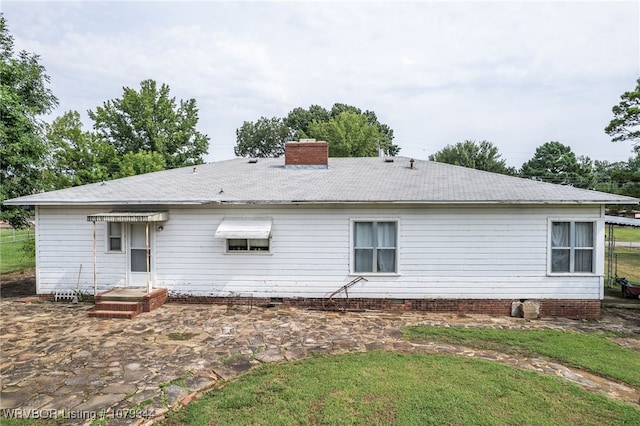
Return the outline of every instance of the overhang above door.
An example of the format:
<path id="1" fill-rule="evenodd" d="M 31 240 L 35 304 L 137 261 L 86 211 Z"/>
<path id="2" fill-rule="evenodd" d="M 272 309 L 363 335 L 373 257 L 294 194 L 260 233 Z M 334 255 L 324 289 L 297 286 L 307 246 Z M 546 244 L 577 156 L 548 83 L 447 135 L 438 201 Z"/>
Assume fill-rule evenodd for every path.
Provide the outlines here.
<path id="1" fill-rule="evenodd" d="M 87 221 L 92 222 L 107 222 L 130 223 L 137 223 L 158 222 L 167 221 L 169 218 L 169 212 L 109 212 L 107 213 L 100 213 L 87 216 Z"/>

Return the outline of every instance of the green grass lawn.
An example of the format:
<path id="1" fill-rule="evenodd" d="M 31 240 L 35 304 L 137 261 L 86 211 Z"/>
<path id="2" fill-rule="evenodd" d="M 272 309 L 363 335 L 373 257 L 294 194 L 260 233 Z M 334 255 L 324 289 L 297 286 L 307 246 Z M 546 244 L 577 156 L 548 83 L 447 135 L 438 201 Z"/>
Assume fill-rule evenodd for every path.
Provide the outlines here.
<path id="1" fill-rule="evenodd" d="M 630 368 L 630 366 L 640 366 L 640 353 L 621 347 L 610 340 L 613 334 L 575 332 L 551 330 L 508 330 L 484 328 L 442 327 L 415 326 L 403 329 L 405 337 L 412 340 L 441 342 L 461 345 L 474 348 L 488 349 L 500 352 L 530 356 L 542 355 L 553 359 L 565 365 L 577 367 L 599 375 L 627 383 L 640 388 L 640 368 Z"/>
<path id="2" fill-rule="evenodd" d="M 35 267 L 35 257 L 24 250 L 25 245 L 34 240 L 34 234 L 35 230 L 31 228 L 17 230 L 0 228 L 0 273 L 2 274 L 11 272 L 28 270 Z"/>
<path id="3" fill-rule="evenodd" d="M 300 425 L 304 424 L 369 425 L 503 425 L 507 424 L 570 425 L 636 424 L 640 417 L 640 410 L 632 405 L 613 401 L 601 395 L 591 394 L 555 376 L 545 376 L 489 361 L 449 355 L 410 354 L 370 352 L 365 353 L 317 357 L 290 363 L 264 364 L 235 380 L 215 389 L 182 410 L 171 414 L 164 425 Z"/>
<path id="4" fill-rule="evenodd" d="M 19 229 L 15 230 L 11 228 L 0 228 L 0 243 L 4 243 L 21 241 L 27 239 L 33 239 L 35 234 L 35 229 L 31 228 Z"/>
<path id="5" fill-rule="evenodd" d="M 0 274 L 18 271 L 22 271 L 36 267 L 35 266 L 35 258 L 31 255 L 28 254 L 23 250 L 24 242 L 14 242 L 10 243 L 4 243 L 0 244 Z"/>
<path id="6" fill-rule="evenodd" d="M 617 262 L 617 277 L 625 277 L 632 283 L 640 284 L 640 248 L 633 247 L 624 247 L 624 242 L 640 242 L 640 228 L 620 227 L 614 227 L 615 242 L 623 244 L 617 246 L 614 253 L 615 255 L 614 262 Z"/>
<path id="7" fill-rule="evenodd" d="M 614 257 L 614 269 L 614 273 L 617 268 L 617 277 L 625 277 L 632 283 L 640 284 L 640 248 L 631 248 L 619 246 L 615 248 Z"/>
<path id="8" fill-rule="evenodd" d="M 614 229 L 614 233 L 615 241 L 620 242 L 640 242 L 640 228 L 624 227 L 615 226 Z"/>

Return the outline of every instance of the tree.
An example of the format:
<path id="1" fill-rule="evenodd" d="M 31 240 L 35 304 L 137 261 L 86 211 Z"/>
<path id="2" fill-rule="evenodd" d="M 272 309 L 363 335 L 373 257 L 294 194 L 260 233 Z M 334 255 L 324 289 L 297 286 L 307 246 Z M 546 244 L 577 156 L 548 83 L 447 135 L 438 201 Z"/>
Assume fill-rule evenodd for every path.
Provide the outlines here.
<path id="1" fill-rule="evenodd" d="M 640 78 L 638 78 L 634 91 L 625 92 L 621 97 L 620 103 L 612 108 L 614 117 L 604 131 L 612 137 L 612 142 L 625 141 L 631 141 L 634 145 L 636 151 L 640 152 Z"/>
<path id="2" fill-rule="evenodd" d="M 57 118 L 50 124 L 46 126 L 46 139 L 49 145 L 49 153 L 45 175 L 45 184 L 47 190 L 59 189 L 107 180 L 111 178 L 119 166 L 115 148 L 110 144 L 99 139 L 94 133 L 83 131 L 80 115 L 77 111 L 68 111 L 62 116 Z"/>
<path id="3" fill-rule="evenodd" d="M 337 103 L 333 105 L 330 113 L 332 118 L 336 118 L 343 112 L 352 112 L 366 117 L 369 124 L 376 126 L 378 133 L 378 146 L 386 155 L 393 156 L 397 155 L 400 151 L 400 147 L 392 143 L 394 137 L 392 129 L 388 125 L 380 123 L 377 118 L 375 112 L 367 110 L 363 112 L 358 108 L 345 104 Z"/>
<path id="4" fill-rule="evenodd" d="M 329 149 L 329 155 L 333 157 L 370 157 L 378 155 L 378 143 L 380 136 L 378 129 L 375 125 L 368 123 L 367 117 L 350 111 L 344 111 L 328 122 L 312 122 L 308 129 L 309 135 L 315 139 L 327 141 Z"/>
<path id="5" fill-rule="evenodd" d="M 322 123 L 327 122 L 332 118 L 331 114 L 324 107 L 316 105 L 311 105 L 308 110 L 300 107 L 295 108 L 283 119 L 283 123 L 292 129 L 294 139 L 298 139 L 309 138 L 308 130 L 311 123 L 316 122 Z"/>
<path id="6" fill-rule="evenodd" d="M 14 51 L 13 37 L 9 33 L 4 16 L 0 14 L 0 203 L 7 199 L 32 194 L 42 189 L 43 165 L 47 151 L 42 132 L 42 122 L 38 117 L 49 112 L 58 105 L 58 100 L 47 86 L 50 80 L 44 66 L 40 65 L 38 55 L 21 51 L 16 55 Z M 1 206 L 0 217 L 15 227 L 27 226 L 28 215 L 22 208 L 15 206 Z"/>
<path id="7" fill-rule="evenodd" d="M 262 117 L 254 123 L 245 121 L 240 129 L 236 129 L 236 136 L 237 144 L 234 149 L 235 155 L 243 157 L 278 157 L 284 154 L 284 146 L 286 142 L 294 139 L 293 131 L 284 123 L 283 119 L 274 117 L 270 119 Z"/>
<path id="8" fill-rule="evenodd" d="M 314 138 L 310 131 L 310 127 L 315 123 L 328 123 L 333 120 L 337 120 L 340 115 L 344 112 L 348 112 L 365 117 L 366 121 L 359 121 L 377 127 L 376 140 L 371 142 L 376 144 L 376 149 L 380 149 L 387 155 L 394 156 L 398 154 L 401 148 L 397 145 L 393 144 L 393 130 L 387 125 L 379 122 L 374 111 L 363 111 L 356 107 L 350 105 L 339 103 L 335 103 L 330 111 L 318 105 L 311 105 L 308 110 L 299 107 L 292 110 L 283 121 L 288 127 L 292 129 L 294 138 L 298 139 L 303 138 Z"/>
<path id="9" fill-rule="evenodd" d="M 501 159 L 498 148 L 493 144 L 485 140 L 479 142 L 470 140 L 466 140 L 453 145 L 448 145 L 441 150 L 429 156 L 429 160 L 497 173 L 515 175 L 515 170 L 506 166 L 505 160 Z"/>
<path id="10" fill-rule="evenodd" d="M 532 179 L 584 188 L 589 188 L 593 186 L 594 182 L 594 177 L 592 163 L 588 157 L 581 157 L 577 158 L 569 146 L 566 146 L 556 141 L 552 141 L 544 144 L 537 148 L 533 158 L 523 165 L 520 172 L 521 176 Z"/>
<path id="11" fill-rule="evenodd" d="M 164 157 L 160 153 L 140 150 L 137 152 L 129 152 L 125 153 L 120 160 L 117 169 L 113 174 L 113 178 L 119 178 L 154 172 L 161 171 L 166 169 L 166 165 Z"/>
<path id="12" fill-rule="evenodd" d="M 169 85 L 162 84 L 159 88 L 154 80 L 143 80 L 140 85 L 140 92 L 125 86 L 122 98 L 104 102 L 103 106 L 87 113 L 94 122 L 94 129 L 97 135 L 114 146 L 118 154 L 137 153 L 141 150 L 160 153 L 163 157 L 167 167 L 172 168 L 203 163 L 203 155 L 207 153 L 210 138 L 196 131 L 198 112 L 195 99 L 183 100 L 177 106 L 176 99 L 169 97 Z"/>

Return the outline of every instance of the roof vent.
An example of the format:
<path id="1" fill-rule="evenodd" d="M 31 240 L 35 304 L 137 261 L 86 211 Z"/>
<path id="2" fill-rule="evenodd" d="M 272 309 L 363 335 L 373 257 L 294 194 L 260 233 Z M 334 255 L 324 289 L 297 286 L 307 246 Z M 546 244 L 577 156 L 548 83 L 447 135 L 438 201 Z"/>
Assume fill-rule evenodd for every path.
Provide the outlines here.
<path id="1" fill-rule="evenodd" d="M 414 163 L 415 161 L 412 157 L 409 162 L 410 162 L 410 168 L 413 169 L 414 167 Z"/>
<path id="2" fill-rule="evenodd" d="M 250 158 L 248 162 L 248 163 L 253 164 L 257 163 L 258 161 L 258 159 L 256 158 Z"/>
<path id="3" fill-rule="evenodd" d="M 384 163 L 385 162 L 389 163 L 394 162 L 394 158 L 392 157 L 385 157 L 384 159 Z"/>
<path id="4" fill-rule="evenodd" d="M 193 167 L 192 172 L 192 174 L 197 174 L 197 167 Z"/>

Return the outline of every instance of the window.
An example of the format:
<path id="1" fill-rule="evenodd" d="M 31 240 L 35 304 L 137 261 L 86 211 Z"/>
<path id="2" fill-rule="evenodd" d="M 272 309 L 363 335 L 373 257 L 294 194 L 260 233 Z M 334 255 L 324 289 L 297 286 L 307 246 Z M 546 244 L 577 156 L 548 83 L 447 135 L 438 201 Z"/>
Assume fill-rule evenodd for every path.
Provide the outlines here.
<path id="1" fill-rule="evenodd" d="M 232 239 L 227 239 L 227 251 L 269 251 L 269 239 L 240 239 L 234 238 Z"/>
<path id="2" fill-rule="evenodd" d="M 353 273 L 396 273 L 397 243 L 397 223 L 394 221 L 358 221 L 353 223 L 353 245 L 354 249 L 353 258 Z"/>
<path id="3" fill-rule="evenodd" d="M 593 273 L 594 257 L 594 222 L 568 222 L 555 221 L 551 223 L 551 273 Z"/>
<path id="4" fill-rule="evenodd" d="M 107 222 L 108 244 L 108 251 L 121 252 L 122 250 L 122 224 L 115 222 Z"/>
<path id="5" fill-rule="evenodd" d="M 130 226 L 130 233 L 131 237 L 130 246 L 130 260 L 131 272 L 147 272 L 148 268 L 151 264 L 151 249 L 147 250 L 147 238 L 146 225 L 142 223 L 132 223 Z"/>

